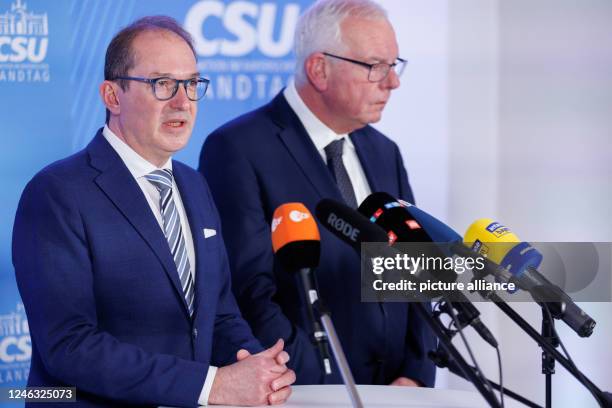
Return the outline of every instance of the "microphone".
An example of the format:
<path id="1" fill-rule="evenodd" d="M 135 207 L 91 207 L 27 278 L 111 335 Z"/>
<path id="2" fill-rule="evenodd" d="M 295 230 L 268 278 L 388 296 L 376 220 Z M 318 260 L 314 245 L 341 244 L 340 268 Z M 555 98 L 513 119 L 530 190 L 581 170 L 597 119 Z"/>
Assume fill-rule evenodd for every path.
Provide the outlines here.
<path id="1" fill-rule="evenodd" d="M 311 324 L 313 340 L 317 346 L 326 376 L 332 373 L 327 337 L 319 322 L 315 317 L 313 306 L 318 300 L 318 294 L 313 269 L 318 266 L 320 255 L 320 237 L 316 222 L 306 207 L 300 203 L 288 203 L 280 206 L 274 212 L 271 226 L 273 250 L 277 258 L 285 270 L 292 272 L 299 272 L 301 280 L 301 285 L 305 295 L 307 306 L 307 313 Z"/>
<path id="2" fill-rule="evenodd" d="M 360 255 L 362 250 L 371 250 L 367 245 L 362 248 L 361 243 L 387 243 L 387 245 L 379 245 L 374 248 L 368 256 L 373 258 L 382 256 L 388 258 L 402 257 L 402 251 L 390 245 L 395 241 L 392 234 L 387 233 L 384 229 L 379 226 L 354 209 L 344 204 L 331 199 L 323 199 L 317 205 L 315 211 L 316 216 L 320 223 L 337 237 L 349 245 Z M 423 282 L 428 279 L 434 279 L 425 271 L 419 269 L 411 274 L 409 278 L 418 282 Z M 442 295 L 443 291 L 428 291 L 428 299 Z"/>
<path id="3" fill-rule="evenodd" d="M 364 216 L 352 208 L 330 199 L 323 199 L 317 204 L 315 212 L 317 219 L 322 223 L 324 227 L 341 240 L 349 245 L 359 254 L 361 253 L 361 242 L 384 242 L 389 243 L 389 238 L 384 230 L 370 221 Z M 496 398 L 484 386 L 480 375 L 466 363 L 461 355 L 452 344 L 448 333 L 438 320 L 432 317 L 426 307 L 418 301 L 415 305 L 417 311 L 428 324 L 448 352 L 461 368 L 466 377 L 473 383 L 492 406 L 498 406 Z M 377 249 L 377 255 L 392 256 L 400 253 L 397 249 L 384 245 Z M 415 281 L 423 281 L 417 276 L 411 274 L 411 278 Z"/>
<path id="4" fill-rule="evenodd" d="M 389 246 L 389 238 L 384 230 L 375 224 L 371 223 L 368 219 L 354 209 L 344 204 L 331 199 L 323 199 L 317 205 L 315 211 L 316 216 L 320 223 L 335 236 L 353 248 L 359 256 L 363 249 L 366 253 L 364 257 L 373 259 L 378 257 L 393 258 L 401 256 L 400 251 Z M 415 292 L 415 296 L 417 296 L 419 301 L 428 301 L 432 297 L 441 296 L 441 292 L 432 291 L 427 293 L 427 297 L 419 292 Z M 413 281 L 419 282 L 423 280 L 416 275 L 410 275 L 406 277 Z M 361 243 L 381 243 L 380 245 L 366 246 L 362 247 Z"/>
<path id="5" fill-rule="evenodd" d="M 562 289 L 548 280 L 536 269 L 540 264 L 543 258 L 542 254 L 527 242 L 523 242 L 507 227 L 490 219 L 483 218 L 474 222 L 467 230 L 463 242 L 474 251 L 487 257 L 499 265 L 510 274 L 512 280 L 516 282 L 521 289 L 527 290 L 538 304 L 546 303 L 553 317 L 563 321 L 581 337 L 587 337 L 591 335 L 595 326 L 596 322 L 579 307 L 573 301 Z"/>
<path id="6" fill-rule="evenodd" d="M 559 288 L 550 282 L 535 269 L 541 260 L 541 254 L 533 249 L 529 249 L 526 243 L 519 247 L 520 240 L 513 233 L 517 253 L 525 249 L 525 258 L 508 257 L 505 262 L 509 265 L 514 264 L 513 271 L 518 272 L 516 276 L 510 271 L 499 266 L 497 262 L 489 261 L 490 255 L 485 258 L 485 265 L 487 272 L 504 282 L 514 281 L 520 288 L 529 292 L 540 305 L 539 298 L 561 300 L 561 302 L 548 303 L 551 313 L 555 318 L 563 320 L 582 337 L 587 337 L 591 334 L 596 322 L 587 315 Z M 399 201 L 406 209 L 437 242 L 457 243 L 450 248 L 458 255 L 472 258 L 476 253 L 469 248 L 476 244 L 474 237 L 468 237 L 464 240 L 453 230 L 441 221 L 408 202 Z M 496 251 L 493 257 L 501 264 L 504 257 L 499 255 L 502 252 Z M 495 235 L 489 233 L 489 242 L 503 242 L 495 239 Z M 480 239 L 481 244 L 488 239 Z M 509 234 L 503 239 L 510 239 Z M 490 225 L 492 220 L 483 229 Z M 522 265 L 523 269 L 516 267 Z M 483 255 L 483 251 L 478 253 Z"/>
<path id="7" fill-rule="evenodd" d="M 360 213 L 369 218 L 370 222 L 374 223 L 384 229 L 387 233 L 391 245 L 396 242 L 411 243 L 432 243 L 436 242 L 413 216 L 407 212 L 403 204 L 387 193 L 383 192 L 376 192 L 369 195 L 361 204 L 358 209 Z M 457 275 L 453 270 L 444 268 L 435 269 L 435 279 L 446 282 L 453 282 L 457 280 Z M 437 258 L 444 258 L 443 249 L 435 245 L 427 245 L 426 247 L 418 249 L 428 253 L 426 255 Z M 434 271 L 429 271 L 433 274 Z"/>
<path id="8" fill-rule="evenodd" d="M 434 242 L 457 243 L 462 243 L 462 237 L 455 231 L 447 225 L 431 215 L 415 206 L 403 200 L 398 200 L 404 207 L 406 211 L 410 213 L 419 223 L 423 228 L 430 235 Z"/>
<path id="9" fill-rule="evenodd" d="M 393 241 L 428 243 L 435 242 L 413 215 L 407 211 L 405 206 L 388 193 L 382 192 L 375 192 L 368 196 L 361 204 L 358 209 L 360 213 L 364 214 L 371 221 L 382 227 Z M 446 303 L 457 311 L 457 318 L 460 328 L 470 325 L 476 330 L 479 335 L 493 347 L 497 347 L 498 343 L 490 331 L 479 318 L 480 313 L 461 291 L 452 292 L 452 298 L 446 299 Z M 458 275 L 451 269 L 435 270 L 435 279 L 450 282 L 456 281 Z M 443 258 L 444 254 L 442 250 L 433 246 L 428 246 L 428 256 Z M 458 234 L 454 234 L 459 238 Z"/>

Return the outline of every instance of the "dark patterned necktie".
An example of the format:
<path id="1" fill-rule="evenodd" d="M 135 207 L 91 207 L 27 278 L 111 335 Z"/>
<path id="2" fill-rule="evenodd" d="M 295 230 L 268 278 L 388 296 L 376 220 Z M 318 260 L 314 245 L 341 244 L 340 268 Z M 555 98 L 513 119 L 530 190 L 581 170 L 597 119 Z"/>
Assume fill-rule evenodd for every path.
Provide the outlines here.
<path id="1" fill-rule="evenodd" d="M 327 164 L 335 179 L 338 187 L 345 202 L 350 206 L 357 209 L 357 203 L 353 187 L 342 159 L 343 147 L 345 139 L 344 138 L 333 141 L 324 148 L 327 158 Z"/>

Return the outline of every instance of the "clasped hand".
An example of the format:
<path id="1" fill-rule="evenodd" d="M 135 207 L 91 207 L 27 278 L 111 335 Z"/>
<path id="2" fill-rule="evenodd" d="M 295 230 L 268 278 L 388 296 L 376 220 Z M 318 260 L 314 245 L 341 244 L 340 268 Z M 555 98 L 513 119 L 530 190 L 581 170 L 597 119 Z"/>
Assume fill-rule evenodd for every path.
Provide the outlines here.
<path id="1" fill-rule="evenodd" d="M 290 360 L 287 352 L 283 351 L 284 345 L 283 339 L 279 339 L 275 345 L 257 354 L 251 354 L 246 350 L 242 349 L 237 352 L 237 363 L 218 368 L 209 397 L 209 404 L 218 404 L 250 406 L 283 404 L 291 394 L 290 386 L 296 379 L 294 371 L 288 368 L 285 364 Z"/>

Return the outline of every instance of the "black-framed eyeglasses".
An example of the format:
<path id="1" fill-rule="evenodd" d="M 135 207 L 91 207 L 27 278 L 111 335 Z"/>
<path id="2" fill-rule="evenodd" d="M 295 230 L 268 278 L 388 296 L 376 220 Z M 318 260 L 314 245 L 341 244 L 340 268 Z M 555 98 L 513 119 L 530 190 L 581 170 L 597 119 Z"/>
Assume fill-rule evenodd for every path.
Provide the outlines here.
<path id="1" fill-rule="evenodd" d="M 206 78 L 198 77 L 180 80 L 174 78 L 166 77 L 151 78 L 124 76 L 116 77 L 113 80 L 131 80 L 150 84 L 155 97 L 161 101 L 165 101 L 174 97 L 178 90 L 179 84 L 183 84 L 187 96 L 189 100 L 196 101 L 200 100 L 206 93 L 210 80 Z"/>
<path id="2" fill-rule="evenodd" d="M 324 55 L 335 58 L 368 68 L 369 69 L 368 78 L 369 82 L 379 82 L 384 80 L 388 75 L 392 67 L 399 78 L 403 72 L 407 61 L 401 58 L 397 58 L 393 64 L 381 63 L 370 64 L 368 63 L 348 58 L 332 54 L 327 52 L 323 52 Z"/>

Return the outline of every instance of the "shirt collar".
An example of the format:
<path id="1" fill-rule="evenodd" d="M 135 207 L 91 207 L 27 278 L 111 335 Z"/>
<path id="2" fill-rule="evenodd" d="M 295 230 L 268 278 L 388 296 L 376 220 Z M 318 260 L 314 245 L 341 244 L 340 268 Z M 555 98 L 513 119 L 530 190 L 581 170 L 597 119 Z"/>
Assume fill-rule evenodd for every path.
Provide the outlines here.
<path id="1" fill-rule="evenodd" d="M 354 149 L 352 142 L 347 136 L 347 134 L 337 134 L 320 120 L 308 107 L 304 102 L 297 91 L 293 78 L 284 90 L 283 94 L 289 104 L 300 120 L 318 151 L 323 151 L 326 146 L 333 141 L 339 138 L 345 138 L 344 145 Z"/>
<path id="2" fill-rule="evenodd" d="M 145 159 L 137 153 L 114 133 L 106 124 L 103 130 L 103 135 L 120 157 L 132 175 L 136 179 L 141 178 L 158 169 L 157 167 Z M 172 170 L 172 160 L 170 157 L 167 162 L 160 168 Z"/>

